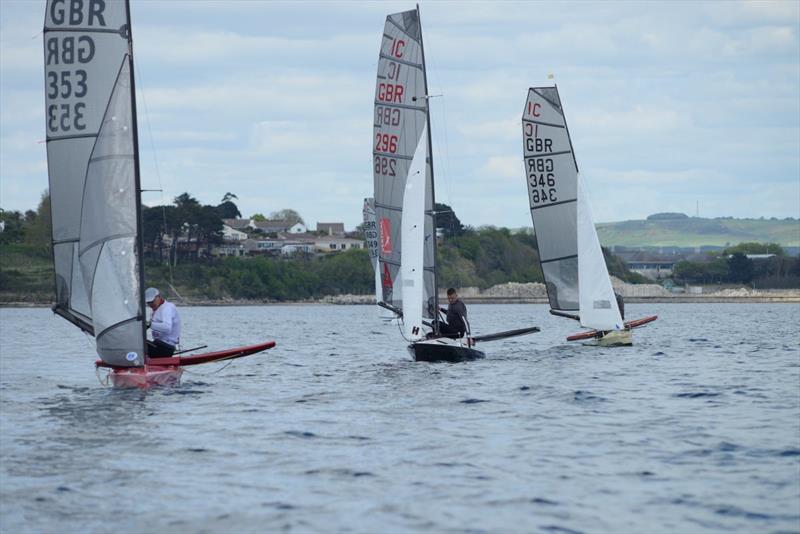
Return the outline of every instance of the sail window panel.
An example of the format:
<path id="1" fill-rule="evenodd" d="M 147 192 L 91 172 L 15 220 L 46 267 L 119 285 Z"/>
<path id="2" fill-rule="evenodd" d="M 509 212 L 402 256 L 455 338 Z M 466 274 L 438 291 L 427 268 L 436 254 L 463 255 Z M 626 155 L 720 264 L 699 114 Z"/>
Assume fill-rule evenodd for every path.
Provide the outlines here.
<path id="1" fill-rule="evenodd" d="M 71 277 L 73 262 L 73 249 L 75 248 L 73 243 L 64 243 L 54 245 L 53 250 L 56 290 L 56 304 L 61 307 L 65 308 L 69 308 L 70 304 L 71 282 Z"/>
<path id="2" fill-rule="evenodd" d="M 530 89 L 523 116 L 524 120 L 533 120 L 553 124 L 564 125 L 565 123 L 563 115 L 560 110 L 547 99 L 538 93 L 536 89 Z"/>
<path id="3" fill-rule="evenodd" d="M 80 230 L 80 221 L 82 205 L 82 197 L 86 172 L 86 166 L 94 141 L 94 137 L 57 141 L 48 143 L 48 165 L 49 169 L 53 240 L 57 242 L 70 239 L 78 239 Z"/>
<path id="4" fill-rule="evenodd" d="M 573 311 L 579 309 L 578 272 L 578 258 L 571 258 L 542 264 L 542 267 L 549 300 L 552 309 L 560 310 Z"/>
<path id="5" fill-rule="evenodd" d="M 100 253 L 102 251 L 103 243 L 99 243 L 79 253 L 77 249 L 75 253 L 76 262 L 78 262 L 74 268 L 73 273 L 73 289 L 77 288 L 79 283 L 83 290 L 81 293 L 86 301 L 86 308 L 90 309 L 91 298 L 94 285 L 94 278 L 97 268 L 97 264 Z M 77 298 L 73 295 L 73 299 Z"/>
<path id="6" fill-rule="evenodd" d="M 135 242 L 134 237 L 113 240 L 105 242 L 101 249 L 92 280 L 91 303 L 95 333 L 99 334 L 115 324 L 140 316 L 139 284 L 136 258 L 134 252 Z"/>
<path id="7" fill-rule="evenodd" d="M 112 365 L 123 366 L 139 366 L 144 365 L 144 339 L 142 335 L 142 326 L 141 321 L 135 320 L 119 324 L 107 330 L 97 338 L 97 345 L 98 353 L 102 355 L 103 361 Z"/>
<path id="8" fill-rule="evenodd" d="M 70 308 L 80 313 L 88 318 L 92 317 L 89 295 L 89 289 L 91 286 L 86 284 L 87 278 L 86 273 L 82 265 L 82 260 L 79 255 L 79 243 L 70 243 L 72 250 L 71 256 L 72 265 L 70 277 L 71 281 Z"/>
<path id="9" fill-rule="evenodd" d="M 571 202 L 552 206 L 545 207 L 535 211 L 534 222 L 534 230 L 536 235 L 540 259 L 543 263 L 554 259 L 577 255 L 577 227 L 576 223 L 577 209 L 577 202 Z"/>
<path id="10" fill-rule="evenodd" d="M 136 209 L 134 171 L 133 159 L 131 155 L 125 156 L 113 156 L 109 159 L 101 160 L 91 165 L 87 178 L 84 200 L 83 222 L 81 230 L 81 246 L 88 246 L 113 236 L 136 235 Z"/>

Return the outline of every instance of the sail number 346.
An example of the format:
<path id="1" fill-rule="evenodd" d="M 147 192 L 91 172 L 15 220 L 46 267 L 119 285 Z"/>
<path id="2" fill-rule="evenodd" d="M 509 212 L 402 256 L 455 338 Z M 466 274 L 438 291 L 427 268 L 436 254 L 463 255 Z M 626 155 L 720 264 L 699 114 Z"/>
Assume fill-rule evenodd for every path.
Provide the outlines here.
<path id="1" fill-rule="evenodd" d="M 532 203 L 556 202 L 558 200 L 557 195 L 553 161 L 551 158 L 532 158 L 527 160 L 528 176 Z"/>

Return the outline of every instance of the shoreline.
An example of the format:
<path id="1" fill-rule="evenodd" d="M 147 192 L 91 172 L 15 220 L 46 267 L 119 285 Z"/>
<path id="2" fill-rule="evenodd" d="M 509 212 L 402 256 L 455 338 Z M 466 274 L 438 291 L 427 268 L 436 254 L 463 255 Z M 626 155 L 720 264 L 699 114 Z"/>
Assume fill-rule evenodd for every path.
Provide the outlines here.
<path id="1" fill-rule="evenodd" d="M 754 304 L 767 303 L 784 303 L 789 304 L 800 303 L 800 296 L 765 296 L 761 295 L 749 296 L 726 296 L 712 295 L 690 296 L 681 295 L 673 297 L 625 297 L 625 304 L 654 303 L 697 304 L 720 303 L 729 303 L 733 304 L 750 303 Z M 312 301 L 292 301 L 278 302 L 247 300 L 199 300 L 188 302 L 177 299 L 171 301 L 177 305 L 184 307 L 229 307 L 282 306 L 321 306 L 328 305 L 351 306 L 375 306 L 374 298 L 366 298 L 362 299 L 327 297 Z M 535 304 L 546 305 L 550 302 L 545 298 L 534 297 L 463 297 L 464 304 Z M 9 301 L 0 303 L 0 308 L 52 308 L 52 302 L 38 302 Z"/>

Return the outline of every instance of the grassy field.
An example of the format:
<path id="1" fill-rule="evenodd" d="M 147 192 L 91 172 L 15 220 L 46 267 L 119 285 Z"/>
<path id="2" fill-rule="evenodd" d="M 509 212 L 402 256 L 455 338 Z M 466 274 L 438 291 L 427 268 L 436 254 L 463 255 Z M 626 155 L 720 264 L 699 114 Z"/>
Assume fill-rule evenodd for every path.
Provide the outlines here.
<path id="1" fill-rule="evenodd" d="M 597 225 L 600 241 L 605 246 L 677 246 L 682 247 L 715 246 L 727 246 L 745 242 L 777 243 L 785 247 L 800 247 L 800 220 L 752 219 L 709 219 L 693 218 L 662 220 L 634 220 L 611 223 L 601 223 Z"/>
<path id="2" fill-rule="evenodd" d="M 2 244 L 0 248 L 0 302 L 27 302 L 36 303 L 47 302 L 53 298 L 54 274 L 50 254 L 27 245 L 15 244 Z"/>

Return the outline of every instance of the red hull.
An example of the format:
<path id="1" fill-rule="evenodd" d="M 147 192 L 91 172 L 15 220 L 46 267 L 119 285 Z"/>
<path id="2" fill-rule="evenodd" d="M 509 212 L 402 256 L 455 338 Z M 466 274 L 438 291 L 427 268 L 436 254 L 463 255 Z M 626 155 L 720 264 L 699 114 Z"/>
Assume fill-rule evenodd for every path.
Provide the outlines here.
<path id="1" fill-rule="evenodd" d="M 590 339 L 602 336 L 603 332 L 596 330 L 590 330 L 592 331 L 583 332 L 566 337 L 567 341 L 573 341 Z M 639 319 L 625 322 L 625 327 L 630 329 L 642 326 L 656 320 L 658 316 L 649 316 Z"/>
<path id="2" fill-rule="evenodd" d="M 114 387 L 119 388 L 133 388 L 148 389 L 152 387 L 172 387 L 180 385 L 180 380 L 183 372 L 182 368 L 177 366 L 147 365 L 143 367 L 139 367 L 123 369 L 113 369 L 109 376 Z"/>
<path id="3" fill-rule="evenodd" d="M 114 387 L 123 388 L 137 388 L 146 389 L 156 386 L 176 386 L 180 384 L 180 380 L 185 366 L 195 365 L 239 358 L 254 354 L 275 347 L 274 340 L 260 344 L 195 355 L 158 358 L 147 358 L 144 367 L 115 367 L 100 360 L 96 361 L 96 366 L 112 369 L 109 376 Z"/>

